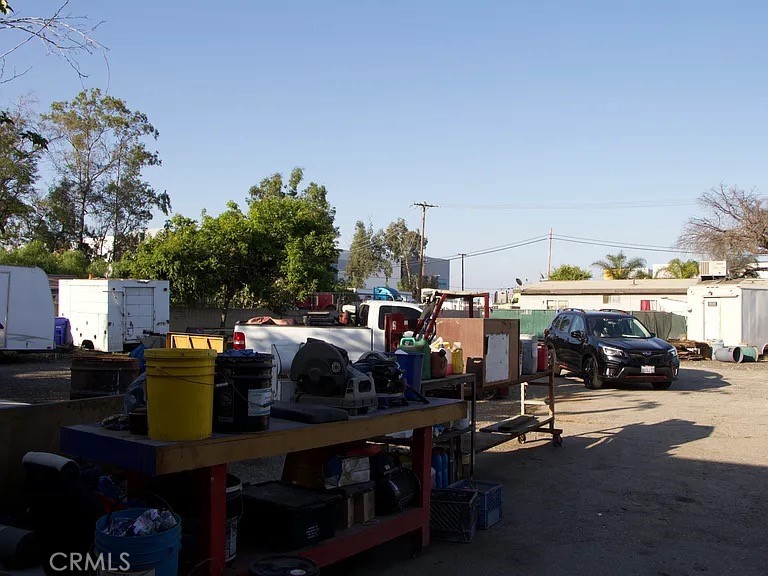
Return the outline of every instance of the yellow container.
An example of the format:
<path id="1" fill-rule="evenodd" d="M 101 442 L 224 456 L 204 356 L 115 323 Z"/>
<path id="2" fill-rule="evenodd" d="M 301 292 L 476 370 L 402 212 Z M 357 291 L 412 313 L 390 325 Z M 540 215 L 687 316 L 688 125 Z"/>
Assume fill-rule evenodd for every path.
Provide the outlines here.
<path id="1" fill-rule="evenodd" d="M 150 349 L 145 351 L 147 378 L 147 401 L 149 436 L 153 440 L 172 441 L 188 441 L 208 438 L 212 432 L 213 394 L 216 350 L 170 349 Z"/>
<path id="2" fill-rule="evenodd" d="M 464 373 L 464 365 L 463 350 L 459 342 L 454 342 L 451 356 L 454 374 L 460 374 Z"/>

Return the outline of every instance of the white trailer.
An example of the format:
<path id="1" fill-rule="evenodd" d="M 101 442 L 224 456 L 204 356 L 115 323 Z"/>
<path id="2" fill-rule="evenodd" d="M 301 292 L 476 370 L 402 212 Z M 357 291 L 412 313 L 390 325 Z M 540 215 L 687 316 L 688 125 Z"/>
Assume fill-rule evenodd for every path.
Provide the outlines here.
<path id="1" fill-rule="evenodd" d="M 696 341 L 722 340 L 725 346 L 735 346 L 744 345 L 757 347 L 760 354 L 768 347 L 768 283 L 764 280 L 745 280 L 704 283 L 688 288 L 688 301 L 690 312 L 688 318 L 688 339 Z"/>
<path id="2" fill-rule="evenodd" d="M 73 345 L 108 352 L 119 352 L 131 345 L 138 344 L 143 337 L 149 334 L 164 334 L 168 333 L 170 314 L 169 282 L 156 280 L 116 279 L 89 279 L 85 280 L 59 280 L 59 316 L 69 318 Z"/>
<path id="3" fill-rule="evenodd" d="M 54 306 L 48 277 L 41 268 L 31 267 L 0 266 L 0 350 L 16 350 L 41 351 L 54 349 Z"/>

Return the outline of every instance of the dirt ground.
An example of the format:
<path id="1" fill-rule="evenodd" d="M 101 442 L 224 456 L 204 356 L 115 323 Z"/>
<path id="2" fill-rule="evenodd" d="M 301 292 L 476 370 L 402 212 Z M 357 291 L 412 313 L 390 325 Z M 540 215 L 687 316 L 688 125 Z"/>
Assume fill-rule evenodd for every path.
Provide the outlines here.
<path id="1" fill-rule="evenodd" d="M 635 575 L 690 576 L 699 574 L 753 576 L 768 574 L 768 539 L 765 528 L 768 515 L 768 364 L 739 365 L 705 362 L 684 364 L 680 379 L 669 391 L 655 391 L 647 384 L 595 391 L 586 389 L 578 379 L 558 378 L 558 425 L 564 429 L 564 445 L 556 449 L 546 437 L 521 445 L 515 440 L 478 456 L 476 478 L 504 483 L 504 520 L 489 530 L 478 532 L 472 544 L 433 543 L 418 559 L 407 559 L 407 546 L 401 541 L 359 556 L 339 567 L 333 573 L 356 575 L 418 575 L 469 574 L 516 576 Z M 509 402 L 484 402 L 479 410 L 488 418 L 514 408 Z"/>
<path id="2" fill-rule="evenodd" d="M 70 389 L 70 376 L 71 354 L 26 354 L 11 352 L 2 352 L 0 356 L 0 402 L 12 402 L 33 403 L 68 400 Z"/>
<path id="3" fill-rule="evenodd" d="M 515 576 L 633 575 L 690 576 L 699 574 L 753 576 L 768 574 L 768 539 L 765 528 L 768 506 L 768 364 L 730 364 L 705 362 L 684 364 L 680 380 L 668 391 L 653 391 L 648 384 L 588 391 L 577 378 L 558 378 L 558 425 L 564 429 L 564 446 L 555 449 L 547 436 L 530 435 L 525 446 L 513 440 L 478 456 L 476 478 L 504 483 L 504 520 L 487 531 L 478 532 L 472 544 L 433 543 L 418 559 L 409 559 L 407 544 L 399 540 L 357 557 L 323 573 L 345 575 L 418 575 L 471 574 Z M 68 398 L 69 357 L 2 355 L 0 359 L 0 401 L 35 402 Z M 512 401 L 488 401 L 479 404 L 481 420 L 493 421 L 517 410 Z"/>

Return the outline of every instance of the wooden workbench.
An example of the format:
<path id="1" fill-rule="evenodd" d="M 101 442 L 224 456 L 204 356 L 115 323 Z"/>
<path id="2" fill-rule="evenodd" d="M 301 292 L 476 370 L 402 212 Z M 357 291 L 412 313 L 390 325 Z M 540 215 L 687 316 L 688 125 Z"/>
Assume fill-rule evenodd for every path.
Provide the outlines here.
<path id="1" fill-rule="evenodd" d="M 422 485 L 417 506 L 399 514 L 380 518 L 370 525 L 357 525 L 300 553 L 323 566 L 330 564 L 402 535 L 412 534 L 414 547 L 421 548 L 429 544 L 429 509 L 432 426 L 466 417 L 466 405 L 463 400 L 432 398 L 429 405 L 417 404 L 380 411 L 368 415 L 352 417 L 347 421 L 311 425 L 272 418 L 268 431 L 253 434 L 231 435 L 217 434 L 206 440 L 186 442 L 161 442 L 123 432 L 105 430 L 96 424 L 69 426 L 61 428 L 61 449 L 63 453 L 101 463 L 109 464 L 150 476 L 194 470 L 197 483 L 205 492 L 200 501 L 203 528 L 199 543 L 202 558 L 213 558 L 209 573 L 218 574 L 217 566 L 224 566 L 226 501 L 225 488 L 227 463 L 295 452 L 357 441 L 407 429 L 414 429 L 413 448 L 413 470 Z"/>

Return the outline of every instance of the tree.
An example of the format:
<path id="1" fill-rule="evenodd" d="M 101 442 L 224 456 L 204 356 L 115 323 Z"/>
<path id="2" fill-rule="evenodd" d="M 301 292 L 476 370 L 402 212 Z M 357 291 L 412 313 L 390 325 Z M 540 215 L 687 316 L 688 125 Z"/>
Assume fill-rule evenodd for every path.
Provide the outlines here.
<path id="1" fill-rule="evenodd" d="M 389 258 L 399 264 L 400 270 L 400 280 L 398 284 L 398 289 L 414 293 L 417 288 L 419 249 L 421 236 L 418 231 L 409 230 L 404 219 L 400 218 L 388 225 L 383 234 L 386 251 Z M 425 247 L 427 243 L 426 237 L 424 241 Z"/>
<path id="2" fill-rule="evenodd" d="M 3 37 L 6 43 L 4 48 L 0 49 L 0 82 L 5 83 L 27 73 L 30 68 L 20 72 L 13 70 L 10 77 L 6 77 L 6 66 L 10 57 L 31 42 L 37 42 L 42 46 L 46 54 L 55 54 L 70 65 L 81 78 L 85 77 L 79 66 L 78 57 L 83 54 L 104 53 L 104 47 L 94 39 L 92 35 L 101 22 L 91 25 L 87 17 L 79 16 L 66 12 L 68 0 L 64 1 L 51 16 L 17 15 L 6 0 L 0 0 L 0 31 L 4 32 Z"/>
<path id="3" fill-rule="evenodd" d="M 605 276 L 609 279 L 616 280 L 633 278 L 646 267 L 646 263 L 644 259 L 640 258 L 633 258 L 629 259 L 621 250 L 619 253 L 614 255 L 610 254 L 606 255 L 606 259 L 594 262 L 592 266 L 602 269 Z"/>
<path id="4" fill-rule="evenodd" d="M 60 252 L 51 252 L 41 241 L 33 241 L 23 246 L 6 251 L 0 251 L 0 264 L 15 266 L 33 266 L 41 268 L 48 274 L 62 274 L 71 275 L 81 278 L 87 277 L 89 270 L 89 260 L 81 251 L 71 250 Z"/>
<path id="5" fill-rule="evenodd" d="M 0 113 L 0 245 L 15 245 L 21 240 L 22 229 L 34 213 L 35 193 L 34 187 L 37 177 L 38 161 L 48 142 L 31 129 L 30 114 L 22 102 L 12 114 L 4 112 Z"/>
<path id="6" fill-rule="evenodd" d="M 335 212 L 327 201 L 325 188 L 312 183 L 299 192 L 302 172 L 296 170 L 290 175 L 295 194 L 282 185 L 282 177 L 265 179 L 260 185 L 253 188 L 247 211 L 243 211 L 236 203 L 230 202 L 223 213 L 215 217 L 204 214 L 199 222 L 176 214 L 160 233 L 141 242 L 135 252 L 127 255 L 115 265 L 114 274 L 165 279 L 170 281 L 172 303 L 176 305 L 216 306 L 221 310 L 221 327 L 225 326 L 228 309 L 234 305 L 247 306 L 262 304 L 278 312 L 314 291 L 331 289 L 335 280 L 334 266 L 338 255 L 335 243 L 338 233 L 333 224 Z"/>
<path id="7" fill-rule="evenodd" d="M 679 257 L 668 262 L 666 266 L 657 273 L 657 277 L 669 277 L 679 279 L 689 279 L 699 277 L 699 263 L 693 260 L 682 261 Z"/>
<path id="8" fill-rule="evenodd" d="M 574 265 L 563 264 L 552 271 L 549 277 L 549 280 L 557 281 L 578 280 L 588 280 L 592 278 L 591 272 Z"/>
<path id="9" fill-rule="evenodd" d="M 142 180 L 142 171 L 145 167 L 160 165 L 158 153 L 147 149 L 146 140 L 157 140 L 158 134 L 144 113 L 131 111 L 123 100 L 102 93 L 98 88 L 79 93 L 71 102 L 53 102 L 50 113 L 43 116 L 50 130 L 51 150 L 54 164 L 62 179 L 57 188 L 61 194 L 65 194 L 64 203 L 73 207 L 76 225 L 76 247 L 85 252 L 89 251 L 88 239 L 95 239 L 97 252 L 102 250 L 106 236 L 111 232 L 113 239 L 112 255 L 119 258 L 137 234 L 145 230 L 155 208 L 167 214 L 171 206 L 167 193 L 158 193 Z"/>
<path id="10" fill-rule="evenodd" d="M 263 249 L 271 256 L 270 264 L 276 265 L 278 270 L 273 284 L 260 296 L 266 305 L 275 310 L 282 310 L 318 291 L 330 290 L 335 286 L 338 251 L 336 244 L 338 230 L 335 226 L 335 210 L 328 201 L 326 187 L 311 181 L 304 189 L 299 189 L 303 179 L 303 169 L 295 168 L 291 173 L 286 185 L 281 174 L 275 174 L 250 189 L 248 218 L 265 239 Z"/>
<path id="11" fill-rule="evenodd" d="M 747 190 L 721 183 L 702 194 L 697 201 L 706 215 L 689 219 L 678 241 L 679 245 L 716 260 L 727 260 L 729 269 L 738 275 L 756 261 L 756 255 L 768 253 L 768 201 L 757 193 L 756 189 Z"/>
<path id="12" fill-rule="evenodd" d="M 362 221 L 356 221 L 355 231 L 350 248 L 349 258 L 345 274 L 348 286 L 352 288 L 363 288 L 367 279 L 381 270 L 385 276 L 387 284 L 392 272 L 392 266 L 386 256 L 386 250 L 384 244 L 383 232 L 374 232 L 370 224 L 367 228 Z"/>

